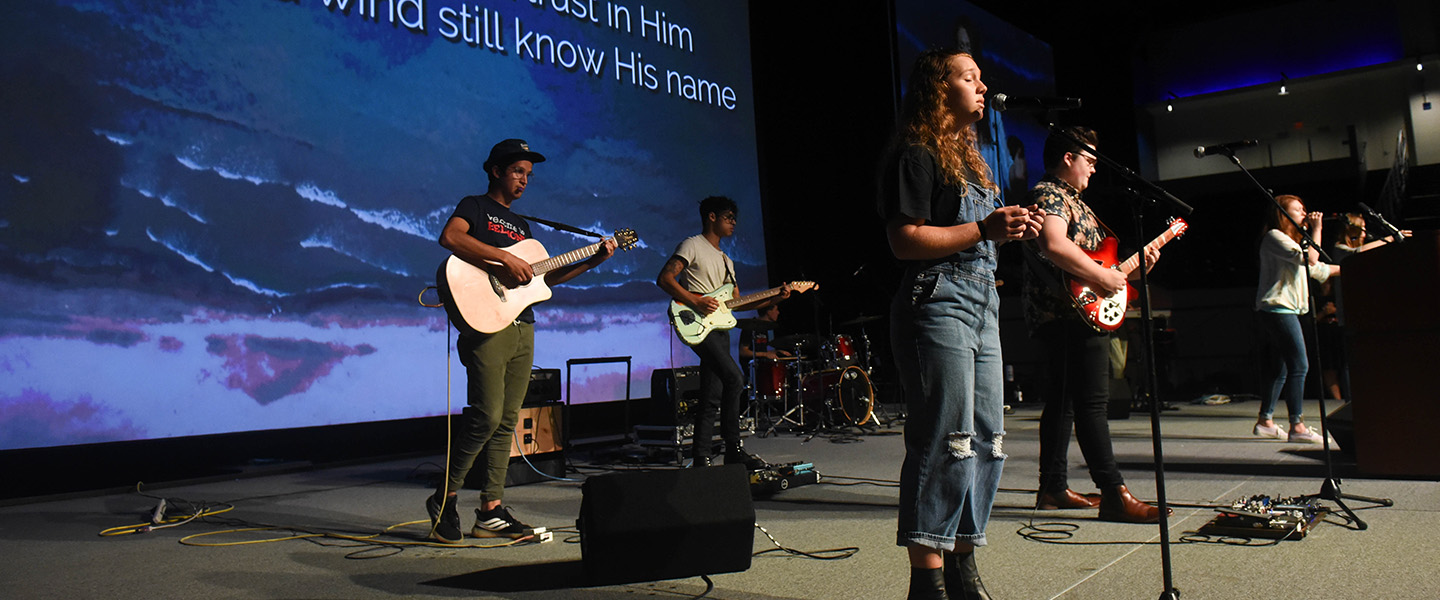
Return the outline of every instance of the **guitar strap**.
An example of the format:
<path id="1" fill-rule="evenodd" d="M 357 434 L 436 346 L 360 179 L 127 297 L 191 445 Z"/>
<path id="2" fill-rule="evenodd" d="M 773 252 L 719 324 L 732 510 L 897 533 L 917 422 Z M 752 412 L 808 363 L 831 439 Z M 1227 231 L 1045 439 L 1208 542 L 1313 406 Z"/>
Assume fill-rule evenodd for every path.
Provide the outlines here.
<path id="1" fill-rule="evenodd" d="M 1040 279 L 1042 284 L 1063 297 L 1069 295 L 1066 287 L 1055 274 L 1059 269 L 1052 264 L 1048 264 L 1039 256 L 1039 250 L 1035 248 L 1034 242 L 1022 242 L 1022 253 L 1031 272 Z"/>
<path id="2" fill-rule="evenodd" d="M 1031 241 L 1022 244 L 1022 253 L 1028 266 L 1040 279 L 1042 284 L 1057 292 L 1062 297 L 1069 297 L 1069 288 L 1056 274 L 1062 270 L 1057 266 L 1041 259 L 1037 245 Z M 1118 238 L 1108 226 L 1096 216 L 1091 208 L 1091 213 L 1096 222 L 1108 237 L 1115 238 L 1118 243 Z M 1083 205 L 1083 200 L 1078 201 Z"/>
<path id="3" fill-rule="evenodd" d="M 580 235 L 596 238 L 604 238 L 605 235 L 585 230 L 565 224 L 537 217 L 516 213 L 519 216 L 527 220 L 543 224 L 556 229 Z"/>

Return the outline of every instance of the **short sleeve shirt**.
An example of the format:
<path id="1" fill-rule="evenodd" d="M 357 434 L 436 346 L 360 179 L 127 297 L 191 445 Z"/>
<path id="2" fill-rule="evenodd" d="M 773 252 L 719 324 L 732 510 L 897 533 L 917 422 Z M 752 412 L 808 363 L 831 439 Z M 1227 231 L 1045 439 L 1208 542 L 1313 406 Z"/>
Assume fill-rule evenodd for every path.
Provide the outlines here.
<path id="1" fill-rule="evenodd" d="M 461 218 L 470 224 L 468 233 L 478 241 L 497 248 L 505 248 L 531 237 L 530 225 L 526 220 L 486 195 L 473 195 L 462 198 L 452 214 L 452 218 Z M 533 307 L 527 307 L 517 319 L 527 323 L 535 323 Z"/>
<path id="2" fill-rule="evenodd" d="M 677 282 L 687 290 L 695 293 L 704 294 L 714 291 L 723 285 L 735 283 L 734 264 L 728 256 L 709 242 L 703 235 L 696 235 L 685 239 L 676 248 L 674 256 L 684 260 L 686 265 L 677 278 Z"/>
<path id="3" fill-rule="evenodd" d="M 1072 300 L 1061 286 L 1063 272 L 1044 255 L 1037 240 L 1025 241 L 1026 252 L 1038 257 L 1039 261 L 1027 261 L 1023 291 L 1026 319 L 1032 331 L 1041 325 L 1063 317 L 1079 318 Z M 1058 216 L 1067 222 L 1066 236 L 1080 248 L 1091 251 L 1097 250 L 1108 234 L 1090 207 L 1082 201 L 1080 192 L 1065 182 L 1047 173 L 1031 192 L 1031 201 L 1050 215 Z"/>
<path id="4" fill-rule="evenodd" d="M 923 220 L 928 226 L 947 227 L 962 223 L 979 222 L 1000 206 L 999 193 L 971 182 L 958 185 L 945 182 L 938 161 L 930 149 L 919 145 L 912 145 L 900 152 L 893 164 L 887 165 L 880 182 L 879 212 L 887 222 L 897 215 Z M 996 245 L 993 241 L 983 240 L 972 247 L 945 258 L 940 262 L 968 263 L 992 274 L 996 266 Z"/>

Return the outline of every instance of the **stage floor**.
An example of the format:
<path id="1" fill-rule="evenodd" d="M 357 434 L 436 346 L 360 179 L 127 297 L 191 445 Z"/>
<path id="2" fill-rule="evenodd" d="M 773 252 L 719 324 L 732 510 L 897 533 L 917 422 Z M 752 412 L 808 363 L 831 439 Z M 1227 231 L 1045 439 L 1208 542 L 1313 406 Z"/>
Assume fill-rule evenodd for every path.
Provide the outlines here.
<path id="1" fill-rule="evenodd" d="M 511 598 L 683 598 L 704 593 L 707 584 L 698 578 L 587 588 L 579 572 L 581 553 L 574 527 L 581 501 L 580 482 L 545 482 L 510 488 L 505 501 L 523 521 L 557 530 L 554 542 L 493 548 L 436 547 L 419 544 L 427 528 L 424 522 L 383 531 L 396 524 L 425 519 L 423 501 L 444 457 L 434 456 L 325 468 L 273 468 L 273 472 L 244 478 L 145 487 L 150 496 L 233 505 L 233 510 L 199 521 L 142 534 L 101 537 L 101 531 L 138 523 L 157 501 L 135 492 L 46 499 L 0 507 L 0 533 L 5 549 L 0 568 L 0 593 L 9 598 L 372 598 L 417 597 Z M 1253 494 L 1287 497 L 1318 492 L 1326 474 L 1319 447 L 1258 440 L 1250 436 L 1256 403 L 1184 404 L 1163 414 L 1167 496 L 1175 510 L 1169 529 L 1172 580 L 1184 598 L 1440 598 L 1440 581 L 1431 576 L 1440 547 L 1440 482 L 1370 478 L 1355 474 L 1352 462 L 1335 453 L 1345 493 L 1394 499 L 1393 508 L 1351 502 L 1369 528 L 1361 532 L 1333 513 L 1298 541 L 1197 538 L 1193 533 L 1217 514 L 1209 507 Z M 714 575 L 709 599 L 903 598 L 908 574 L 904 550 L 895 546 L 896 479 L 903 450 L 899 425 L 893 424 L 857 435 L 750 437 L 746 447 L 772 462 L 811 461 L 824 479 L 756 502 L 757 523 L 788 548 L 809 552 L 856 546 L 860 551 L 845 559 L 820 560 L 781 553 L 757 555 L 746 572 Z M 989 544 L 976 555 L 987 587 L 997 598 L 1154 599 L 1164 591 L 1159 527 L 1099 522 L 1092 510 L 1033 512 L 1039 407 L 1023 405 L 1007 418 L 1006 469 L 988 533 Z M 1131 491 L 1145 500 L 1156 498 L 1149 416 L 1111 421 L 1116 452 Z M 340 533 L 395 545 L 320 537 L 249 543 L 295 535 L 295 530 L 234 531 L 263 525 Z M 1077 448 L 1071 448 L 1071 488 L 1094 492 Z M 460 505 L 465 531 L 472 525 L 477 493 L 466 491 Z M 572 479 L 609 472 L 610 466 L 592 465 L 570 473 Z M 758 529 L 753 548 L 758 552 L 775 546 Z M 1318 427 L 1318 405 L 1307 403 L 1308 422 Z M 1048 542 L 1024 535 L 1043 528 Z"/>

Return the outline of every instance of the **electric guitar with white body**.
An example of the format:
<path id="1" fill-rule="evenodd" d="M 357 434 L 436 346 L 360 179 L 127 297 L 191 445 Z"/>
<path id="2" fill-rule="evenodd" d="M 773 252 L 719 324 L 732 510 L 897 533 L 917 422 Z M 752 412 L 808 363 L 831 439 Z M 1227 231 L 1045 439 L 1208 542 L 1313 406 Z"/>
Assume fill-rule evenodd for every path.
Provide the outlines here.
<path id="1" fill-rule="evenodd" d="M 785 289 L 798 293 L 802 293 L 819 286 L 813 281 L 796 281 L 762 291 L 731 299 L 735 288 L 734 284 L 726 284 L 703 296 L 717 299 L 720 303 L 716 310 L 708 315 L 702 315 L 694 309 L 678 301 L 671 300 L 669 314 L 677 335 L 688 345 L 697 345 L 712 331 L 729 329 L 736 326 L 737 321 L 732 312 L 734 307 L 746 305 L 781 293 Z"/>

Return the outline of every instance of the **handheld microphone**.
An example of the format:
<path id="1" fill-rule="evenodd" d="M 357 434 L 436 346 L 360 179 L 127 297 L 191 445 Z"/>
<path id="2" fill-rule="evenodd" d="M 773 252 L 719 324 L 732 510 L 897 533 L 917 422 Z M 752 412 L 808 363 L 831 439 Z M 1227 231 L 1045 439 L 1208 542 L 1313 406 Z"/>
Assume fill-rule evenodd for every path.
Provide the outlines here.
<path id="1" fill-rule="evenodd" d="M 1013 109 L 1018 110 L 1066 110 L 1077 109 L 1081 107 L 1081 99 L 1077 98 L 1021 97 L 1010 97 L 1003 93 L 997 93 L 992 96 L 991 105 L 995 110 L 1002 112 Z"/>
<path id="2" fill-rule="evenodd" d="M 1232 155 L 1235 149 L 1256 146 L 1258 145 L 1258 140 L 1251 139 L 1209 146 L 1197 146 L 1194 151 L 1195 158 L 1203 158 L 1215 154 L 1221 154 Z"/>

